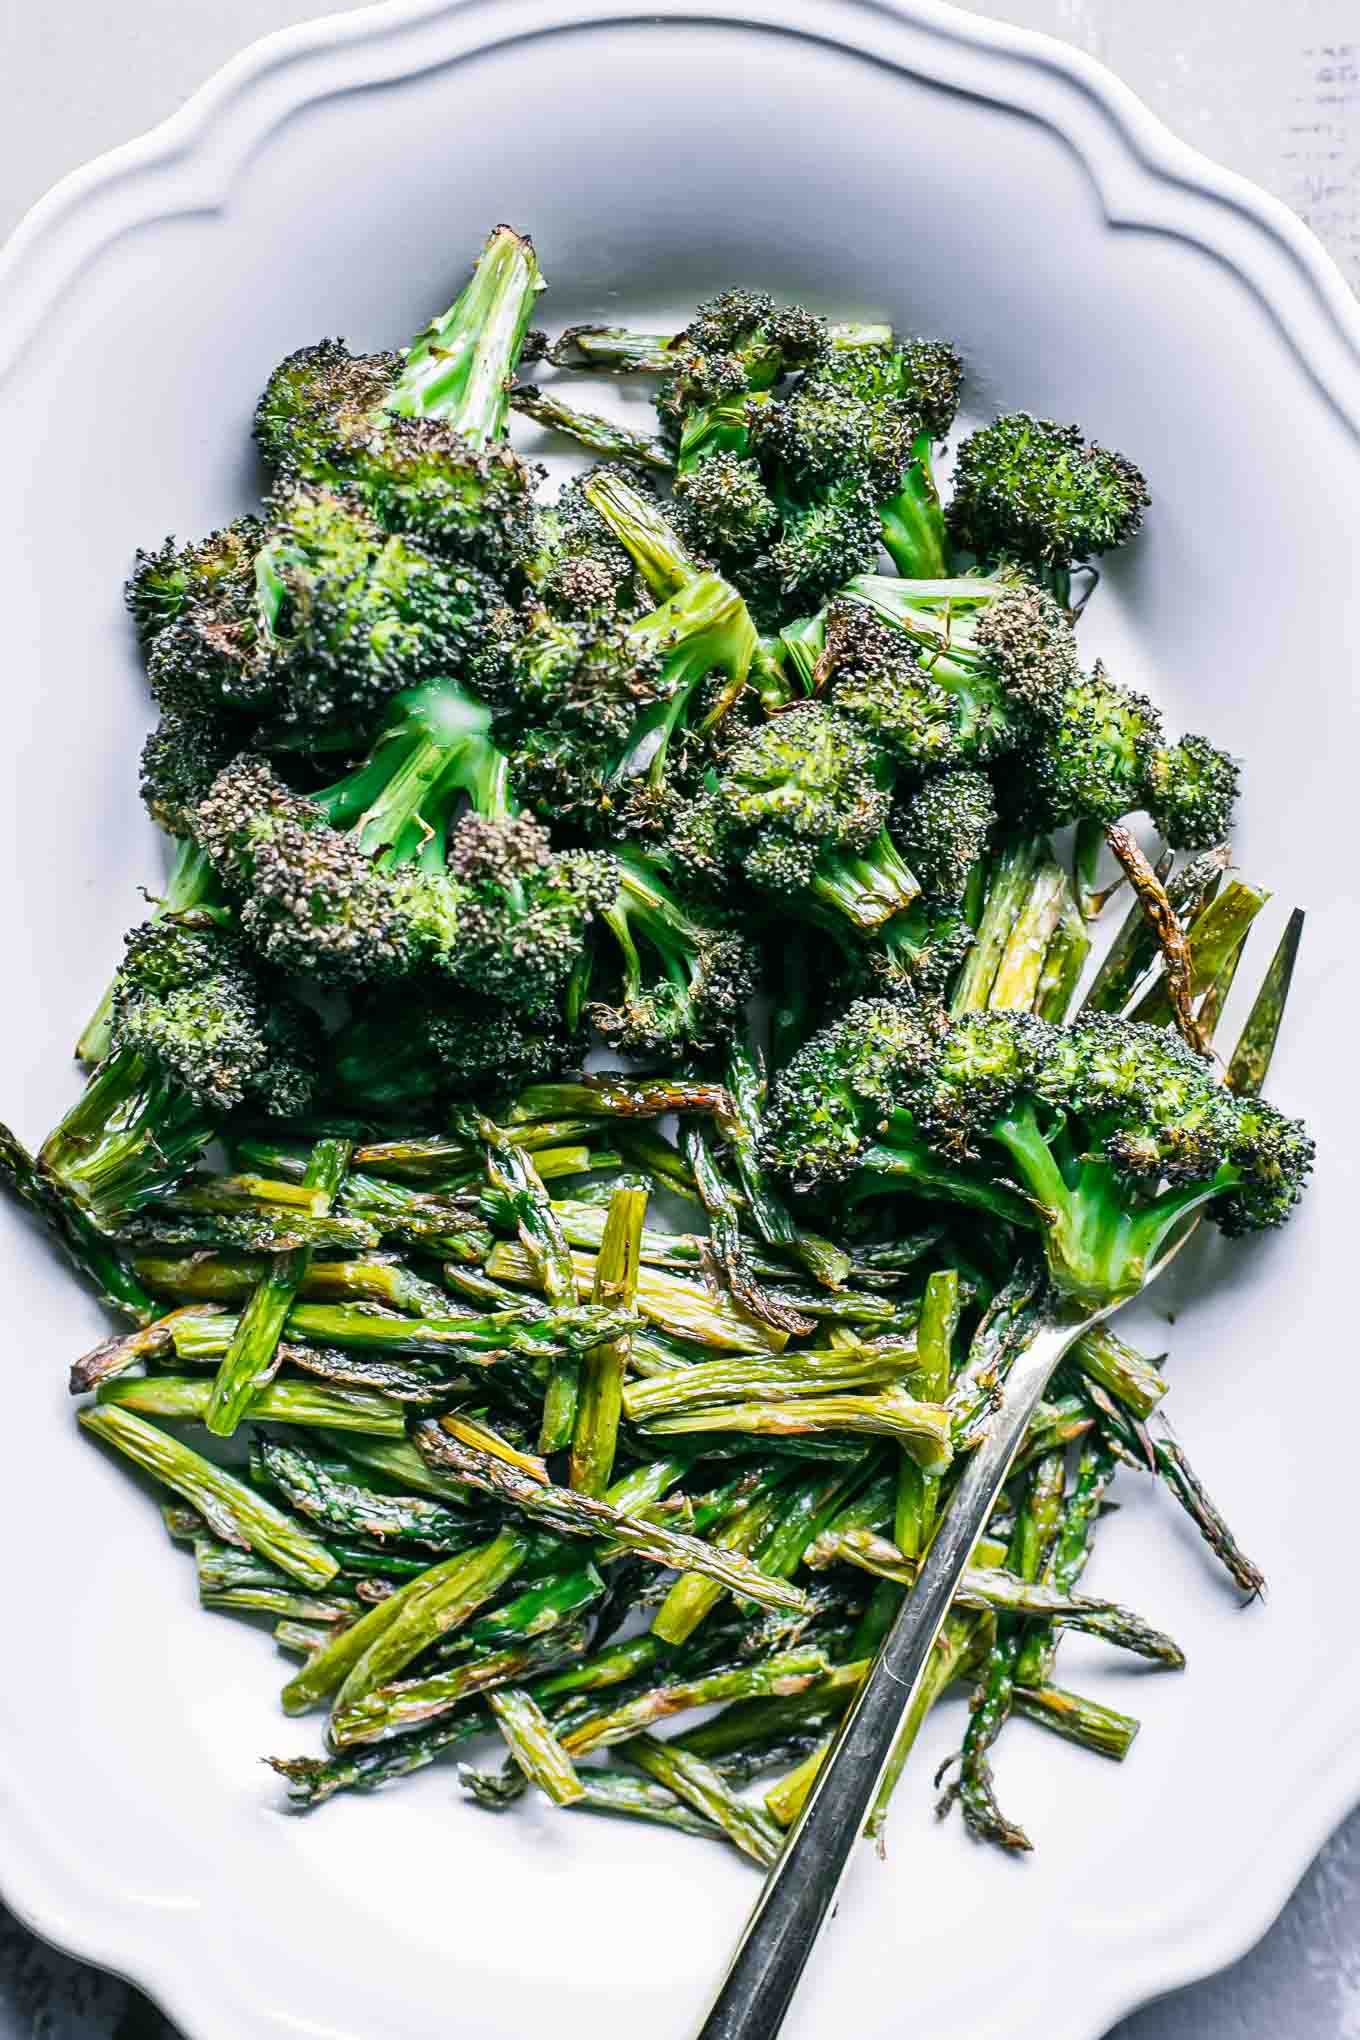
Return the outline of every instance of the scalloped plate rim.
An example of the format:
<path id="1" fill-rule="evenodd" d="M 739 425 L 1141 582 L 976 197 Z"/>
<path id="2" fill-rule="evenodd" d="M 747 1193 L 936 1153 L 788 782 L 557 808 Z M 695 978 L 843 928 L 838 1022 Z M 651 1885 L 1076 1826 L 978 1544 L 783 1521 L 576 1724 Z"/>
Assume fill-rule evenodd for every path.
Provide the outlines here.
<path id="1" fill-rule="evenodd" d="M 1096 110 L 1108 145 L 1124 153 L 1124 164 L 1099 164 L 1053 114 L 998 86 L 985 96 L 1031 114 L 1070 143 L 1098 187 L 1107 220 L 1179 236 L 1230 266 L 1283 324 L 1293 353 L 1355 430 L 1360 431 L 1360 304 L 1322 243 L 1282 201 L 1183 142 L 1104 64 L 1051 36 L 971 14 L 940 0 L 821 0 L 817 10 L 840 21 L 844 47 L 864 52 L 856 21 L 894 21 L 933 39 L 1048 74 Z M 24 301 L 25 271 L 49 270 L 38 315 L 124 232 L 182 208 L 165 185 L 236 124 L 230 167 L 211 210 L 228 196 L 234 172 L 276 125 L 334 87 L 320 75 L 328 58 L 359 49 L 375 50 L 438 22 L 495 22 L 498 0 L 389 0 L 385 4 L 318 18 L 259 38 L 218 69 L 168 119 L 65 176 L 26 212 L 0 249 L 0 384 L 32 336 L 22 328 L 8 345 L 5 308 Z M 0 1894 L 15 1916 L 43 1940 L 137 1983 L 195 2040 L 241 2040 L 242 2020 L 265 2019 L 273 2030 L 336 2036 L 337 2028 L 255 2000 L 228 1966 L 206 1964 L 206 1938 L 186 1929 L 205 1909 L 193 1899 L 181 1907 L 118 1894 L 71 1862 L 12 1770 L 3 1768 L 10 1818 L 0 1825 Z M 1360 1751 L 1346 1762 L 1345 1707 L 1318 1709 L 1309 1748 L 1329 1761 L 1314 1770 L 1309 1789 L 1281 1790 L 1268 1857 L 1234 1865 L 1178 1939 L 1146 1935 L 1133 1951 L 1113 1931 L 1107 1936 L 1120 1963 L 1090 1966 L 1107 1986 L 1097 1994 L 1089 1969 L 1082 2004 L 1074 2005 L 1055 1974 L 1043 2003 L 1027 1975 L 1034 2029 L 1054 2040 L 1091 2040 L 1137 2006 L 1226 1966 L 1253 1945 L 1277 1915 L 1319 1846 L 1360 1797 Z M 1279 311 L 1267 283 L 1199 226 L 1131 208 L 1127 195 L 1141 186 L 1213 202 L 1285 255 L 1352 370 L 1340 381 Z M 759 8 L 665 0 L 643 12 L 587 0 L 547 7 L 536 32 L 664 17 L 770 27 Z M 292 89 L 251 128 L 252 100 L 264 83 L 294 66 Z M 134 201 L 83 244 L 83 223 L 121 188 Z M 1115 167 L 1134 173 L 1117 210 L 1111 206 L 1099 172 Z M 783 34 L 824 39 L 796 23 L 773 21 Z M 470 45 L 479 50 L 504 39 L 491 31 Z M 154 1926 L 174 1920 L 178 1930 L 157 1938 Z M 406 76 L 399 61 L 387 76 Z"/>

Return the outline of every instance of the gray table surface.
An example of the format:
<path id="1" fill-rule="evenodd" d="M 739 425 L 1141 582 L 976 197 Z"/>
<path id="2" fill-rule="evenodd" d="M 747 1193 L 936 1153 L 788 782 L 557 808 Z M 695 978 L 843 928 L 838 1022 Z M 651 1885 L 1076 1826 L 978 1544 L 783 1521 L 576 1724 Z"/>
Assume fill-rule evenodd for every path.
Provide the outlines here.
<path id="1" fill-rule="evenodd" d="M 1360 8 L 1355 0 L 1061 0 L 1008 0 L 977 11 L 1063 37 L 1108 63 L 1170 126 L 1210 156 L 1251 177 L 1291 205 L 1324 241 L 1354 287 L 1360 290 Z M 0 15 L 0 237 L 60 175 L 167 115 L 216 67 L 253 38 L 323 10 L 303 0 L 137 0 L 136 8 L 84 0 L 53 9 L 9 0 Z M 1268 1936 L 1233 1968 L 1149 2006 L 1121 2023 L 1108 2040 L 1360 2040 L 1360 1811 L 1329 1842 Z M 0 2040 L 177 2040 L 171 2028 L 137 1992 L 36 1942 L 0 1908 Z M 344 0 L 329 0 L 328 12 L 345 11 Z"/>

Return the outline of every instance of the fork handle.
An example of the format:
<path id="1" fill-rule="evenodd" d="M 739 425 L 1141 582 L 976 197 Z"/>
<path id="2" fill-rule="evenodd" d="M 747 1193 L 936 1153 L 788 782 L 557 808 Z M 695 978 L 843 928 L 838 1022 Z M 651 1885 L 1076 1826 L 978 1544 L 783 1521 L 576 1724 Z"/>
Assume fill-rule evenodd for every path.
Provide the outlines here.
<path id="1" fill-rule="evenodd" d="M 973 1551 L 1007 1477 L 1027 1427 L 1057 1365 L 1070 1346 L 1100 1314 L 1072 1314 L 1045 1319 L 1009 1369 L 996 1416 L 972 1452 L 920 1571 L 767 1879 L 696 2040 L 776 2040 L 817 1937 L 832 1909 L 856 1842 L 881 1787 L 903 1720 Z"/>

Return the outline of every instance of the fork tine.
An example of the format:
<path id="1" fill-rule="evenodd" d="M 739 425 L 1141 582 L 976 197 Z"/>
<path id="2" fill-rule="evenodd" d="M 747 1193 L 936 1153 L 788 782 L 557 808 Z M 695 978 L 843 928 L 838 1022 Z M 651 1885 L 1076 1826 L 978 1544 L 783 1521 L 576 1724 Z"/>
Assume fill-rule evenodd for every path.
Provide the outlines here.
<path id="1" fill-rule="evenodd" d="M 1303 910 L 1295 907 L 1268 968 L 1230 1060 L 1226 1077 L 1227 1088 L 1240 1095 L 1258 1096 L 1265 1083 L 1274 1054 L 1290 990 L 1305 919 Z"/>

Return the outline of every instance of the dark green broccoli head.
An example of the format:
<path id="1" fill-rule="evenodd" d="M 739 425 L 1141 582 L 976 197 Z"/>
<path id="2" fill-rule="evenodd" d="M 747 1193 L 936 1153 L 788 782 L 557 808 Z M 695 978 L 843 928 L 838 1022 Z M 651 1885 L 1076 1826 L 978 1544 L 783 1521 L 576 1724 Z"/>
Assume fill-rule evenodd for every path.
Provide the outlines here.
<path id="1" fill-rule="evenodd" d="M 458 896 L 443 874 L 420 871 L 385 872 L 361 851 L 354 837 L 329 826 L 316 803 L 291 791 L 263 760 L 242 755 L 221 772 L 193 814 L 193 836 L 234 898 L 243 935 L 268 963 L 327 983 L 369 982 L 408 973 L 458 939 Z"/>
<path id="2" fill-rule="evenodd" d="M 532 1012 L 553 1006 L 579 960 L 590 923 L 614 902 L 619 887 L 618 870 L 611 858 L 598 852 L 554 852 L 546 830 L 527 817 L 499 821 L 468 813 L 457 823 L 450 840 L 447 863 L 459 897 L 457 942 L 445 965 L 464 988 Z"/>
<path id="3" fill-rule="evenodd" d="M 890 820 L 893 836 L 924 891 L 942 902 L 961 903 L 976 863 L 987 852 L 997 820 L 996 798 L 989 777 L 974 768 L 958 768 L 928 779 L 919 789 L 897 805 Z"/>
<path id="4" fill-rule="evenodd" d="M 531 1013 L 443 985 L 414 980 L 397 991 L 385 991 L 365 1000 L 361 1009 L 335 1037 L 332 1047 L 332 1079 L 339 1096 L 347 1105 L 404 1123 L 440 1123 L 450 1102 L 506 1095 L 528 1082 L 548 1080 L 580 1066 L 585 1043 L 568 1034 L 559 1013 Z"/>
<path id="5" fill-rule="evenodd" d="M 1023 580 L 980 609 L 972 626 L 972 642 L 1012 702 L 1040 718 L 1049 719 L 1057 713 L 1068 688 L 1080 678 L 1075 634 L 1068 616 L 1046 590 Z"/>
<path id="6" fill-rule="evenodd" d="M 670 344 L 667 357 L 673 364 L 658 391 L 657 408 L 663 424 L 677 434 L 692 412 L 751 391 L 769 387 L 785 374 L 810 365 L 826 350 L 830 339 L 825 321 L 797 306 L 778 306 L 767 292 L 733 289 L 701 305 L 688 326 Z"/>
<path id="7" fill-rule="evenodd" d="M 153 698 L 164 712 L 191 713 L 200 710 L 233 711 L 254 716 L 266 711 L 272 702 L 273 682 L 268 647 L 261 629 L 252 576 L 248 592 L 243 586 L 223 583 L 214 602 L 201 601 L 161 627 L 147 653 L 147 676 Z"/>
<path id="8" fill-rule="evenodd" d="M 675 491 L 681 534 L 696 552 L 723 567 L 749 558 L 758 553 L 778 527 L 779 515 L 755 461 L 729 452 L 716 452 L 676 478 Z"/>
<path id="9" fill-rule="evenodd" d="M 852 1177 L 880 1123 L 889 1119 L 934 1055 L 938 1019 L 932 1010 L 885 998 L 856 1000 L 837 1021 L 819 1031 L 775 1078 L 770 1090 L 763 1143 L 764 1164 L 802 1190 L 831 1187 Z"/>
<path id="10" fill-rule="evenodd" d="M 749 439 L 763 470 L 774 478 L 780 493 L 802 503 L 817 499 L 832 485 L 848 479 L 865 483 L 877 501 L 892 493 L 900 483 L 920 424 L 919 415 L 907 404 L 892 398 L 867 401 L 838 383 L 818 375 L 804 378 L 788 398 L 749 406 Z"/>
<path id="11" fill-rule="evenodd" d="M 439 552 L 474 561 L 493 572 L 519 569 L 534 559 L 537 528 L 533 494 L 541 471 L 525 464 L 504 443 L 482 447 L 443 418 L 396 415 L 385 408 L 402 367 L 400 356 L 351 356 L 339 341 L 326 341 L 291 355 L 273 374 L 256 411 L 255 434 L 267 464 L 285 486 L 305 482 L 354 494 L 386 531 L 409 534 Z"/>
<path id="12" fill-rule="evenodd" d="M 785 510 L 781 535 L 755 563 L 754 577 L 758 593 L 766 589 L 785 606 L 814 607 L 849 579 L 872 568 L 878 557 L 881 541 L 876 495 L 862 476 L 851 475 L 831 485 L 823 495 L 806 505 Z"/>
<path id="13" fill-rule="evenodd" d="M 1143 475 L 1127 458 L 1085 440 L 1080 429 L 1019 413 L 1001 417 L 967 437 L 958 450 L 948 522 L 955 543 L 985 559 L 1013 558 L 1039 566 L 1065 569 L 1128 542 L 1138 530 L 1150 498 Z"/>
<path id="14" fill-rule="evenodd" d="M 239 944 L 221 934 L 186 929 L 166 920 L 147 924 L 132 932 L 113 989 L 113 1037 L 115 1054 L 131 1052 L 175 1082 L 202 1110 L 223 1114 L 250 1102 L 272 1111 L 283 1098 L 286 1110 L 306 1109 L 315 1087 L 318 1028 L 303 1010 L 269 990 Z"/>
<path id="15" fill-rule="evenodd" d="M 835 708 L 852 719 L 902 766 L 920 771 L 948 765 L 962 754 L 962 729 L 957 699 L 931 677 L 904 633 L 858 602 L 836 601 L 827 610 L 825 663 L 831 675 L 826 697 Z"/>
<path id="16" fill-rule="evenodd" d="M 1205 850 L 1224 842 L 1231 831 L 1240 781 L 1239 763 L 1200 735 L 1188 734 L 1173 746 L 1156 746 L 1148 762 L 1146 806 L 1166 842 L 1172 849 Z"/>
<path id="17" fill-rule="evenodd" d="M 337 448 L 365 435 L 373 415 L 390 397 L 402 365 L 399 352 L 354 356 L 339 339 L 327 339 L 289 354 L 272 373 L 255 410 L 254 435 L 266 465 L 274 475 L 287 480 L 321 475 Z"/>
<path id="18" fill-rule="evenodd" d="M 1286 1116 L 1264 1100 L 1248 1098 L 1239 1102 L 1230 1155 L 1231 1165 L 1240 1172 L 1237 1184 L 1215 1202 L 1212 1213 L 1220 1229 L 1231 1238 L 1282 1225 L 1290 1218 L 1301 1199 L 1315 1160 L 1315 1144 L 1302 1121 Z"/>
<path id="19" fill-rule="evenodd" d="M 613 613 L 625 619 L 647 613 L 653 601 L 631 557 L 584 491 L 590 474 L 574 477 L 559 493 L 554 502 L 538 510 L 536 547 L 527 575 L 549 612 L 569 620 L 594 621 Z"/>
<path id="20" fill-rule="evenodd" d="M 255 556 L 266 536 L 264 525 L 254 516 L 243 516 L 202 540 L 180 547 L 171 536 L 152 552 L 139 549 L 125 591 L 126 602 L 136 624 L 141 644 L 147 648 L 165 626 L 175 622 L 200 602 L 217 609 L 224 597 L 249 598 L 253 584 Z"/>
<path id="21" fill-rule="evenodd" d="M 415 541 L 386 533 L 356 501 L 327 489 L 303 486 L 287 491 L 276 501 L 273 531 L 257 558 L 257 587 L 279 722 L 323 734 L 336 724 L 366 735 L 381 717 L 395 694 L 435 674 L 468 676 L 476 684 L 479 664 L 499 651 L 507 605 L 495 583 L 473 566 L 443 563 Z"/>
<path id="22" fill-rule="evenodd" d="M 730 755 L 717 787 L 717 798 L 729 830 L 754 839 L 769 831 L 808 842 L 813 848 L 863 849 L 874 840 L 886 817 L 890 800 L 878 777 L 878 760 L 872 741 L 846 716 L 816 702 L 797 705 L 767 722 Z"/>
<path id="23" fill-rule="evenodd" d="M 210 708 L 185 708 L 180 710 L 166 709 L 143 743 L 140 764 L 140 788 L 142 799 L 153 819 L 169 834 L 183 838 L 192 834 L 192 814 L 209 791 L 220 770 L 238 753 L 242 739 L 242 725 Z"/>
<path id="24" fill-rule="evenodd" d="M 1065 690 L 1059 710 L 1030 754 L 1036 795 L 1045 821 L 1054 826 L 1085 819 L 1105 826 L 1142 807 L 1149 770 L 1162 737 L 1158 711 L 1147 698 L 1117 685 L 1098 662 L 1089 676 L 1079 678 Z"/>
<path id="25" fill-rule="evenodd" d="M 913 419 L 913 433 L 924 432 L 930 439 L 941 440 L 949 433 L 957 413 L 963 373 L 961 358 L 948 343 L 917 338 L 882 346 L 832 347 L 808 374 L 805 383 L 837 388 L 871 407 L 896 407 Z"/>

